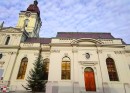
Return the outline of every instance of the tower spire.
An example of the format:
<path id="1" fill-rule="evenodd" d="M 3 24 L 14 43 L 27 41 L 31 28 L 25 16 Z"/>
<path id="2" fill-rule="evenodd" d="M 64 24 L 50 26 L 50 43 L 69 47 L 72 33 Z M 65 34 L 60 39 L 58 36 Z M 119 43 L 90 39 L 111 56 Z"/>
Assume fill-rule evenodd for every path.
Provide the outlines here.
<path id="1" fill-rule="evenodd" d="M 38 14 L 39 17 L 40 15 L 40 11 L 38 7 L 38 1 L 36 0 L 34 0 L 34 3 L 29 5 L 29 8 L 28 6 L 27 11 L 34 12 Z"/>
<path id="2" fill-rule="evenodd" d="M 42 24 L 40 16 L 40 11 L 38 5 L 38 1 L 37 0 L 33 0 L 34 2 L 28 6 L 27 10 L 25 11 L 20 11 L 22 12 L 18 15 L 22 16 L 20 15 L 25 16 L 23 18 L 19 17 L 19 21 L 17 25 L 17 28 L 22 28 L 24 32 L 25 29 L 26 31 L 29 35 L 29 37 L 38 37 L 39 36 L 39 32 L 41 27 L 41 22 Z"/>
<path id="3" fill-rule="evenodd" d="M 38 6 L 36 5 L 38 5 L 38 1 L 36 0 L 34 0 L 34 5 Z"/>

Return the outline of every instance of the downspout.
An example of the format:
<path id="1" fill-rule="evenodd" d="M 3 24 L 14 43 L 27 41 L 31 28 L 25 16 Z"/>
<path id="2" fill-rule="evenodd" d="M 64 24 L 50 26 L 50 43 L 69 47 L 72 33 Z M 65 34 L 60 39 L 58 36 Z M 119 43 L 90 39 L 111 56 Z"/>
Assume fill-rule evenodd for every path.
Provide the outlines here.
<path id="1" fill-rule="evenodd" d="M 74 53 L 75 49 L 74 51 L 74 45 L 72 45 L 73 58 L 73 93 L 74 93 L 74 80 L 75 82 L 74 77 Z"/>
<path id="2" fill-rule="evenodd" d="M 72 44 L 72 48 L 73 58 L 73 93 L 74 93 L 74 49 Z"/>
<path id="3" fill-rule="evenodd" d="M 98 55 L 99 65 L 101 73 L 102 85 L 103 89 L 103 93 L 105 93 L 103 83 L 103 77 L 101 67 L 100 63 L 100 59 L 98 50 L 98 46 L 96 44 L 97 53 Z"/>

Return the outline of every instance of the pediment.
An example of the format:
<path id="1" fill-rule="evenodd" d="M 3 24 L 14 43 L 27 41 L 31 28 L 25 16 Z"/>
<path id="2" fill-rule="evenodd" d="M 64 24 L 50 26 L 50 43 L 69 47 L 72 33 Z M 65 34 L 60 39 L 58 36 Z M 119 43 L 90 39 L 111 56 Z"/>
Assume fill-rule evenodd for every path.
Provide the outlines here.
<path id="1" fill-rule="evenodd" d="M 0 31 L 0 32 L 13 33 L 22 33 L 22 31 L 20 29 L 12 27 L 5 27 L 7 28 L 2 28 Z"/>

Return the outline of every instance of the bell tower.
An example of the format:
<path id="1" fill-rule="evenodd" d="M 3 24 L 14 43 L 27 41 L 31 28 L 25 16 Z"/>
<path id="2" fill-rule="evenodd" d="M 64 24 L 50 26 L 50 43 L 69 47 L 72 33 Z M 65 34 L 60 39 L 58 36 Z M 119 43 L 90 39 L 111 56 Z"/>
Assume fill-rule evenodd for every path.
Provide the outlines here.
<path id="1" fill-rule="evenodd" d="M 39 37 L 39 32 L 42 24 L 40 16 L 40 11 L 38 7 L 38 2 L 39 1 L 35 0 L 33 4 L 30 4 L 26 11 L 21 11 L 19 14 L 19 18 L 16 28 L 19 28 L 23 30 L 21 31 L 26 31 L 29 35 L 29 37 Z"/>

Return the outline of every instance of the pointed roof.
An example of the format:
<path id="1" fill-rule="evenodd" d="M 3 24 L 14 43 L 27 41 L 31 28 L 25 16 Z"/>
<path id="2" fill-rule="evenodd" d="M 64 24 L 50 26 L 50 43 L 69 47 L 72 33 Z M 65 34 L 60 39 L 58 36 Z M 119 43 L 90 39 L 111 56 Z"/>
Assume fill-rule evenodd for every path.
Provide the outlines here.
<path id="1" fill-rule="evenodd" d="M 36 5 L 38 5 L 38 1 L 36 0 L 35 0 L 33 4 L 30 4 L 28 8 L 27 7 L 27 11 L 30 11 L 38 14 L 39 17 L 40 15 L 40 11 L 38 6 Z"/>

